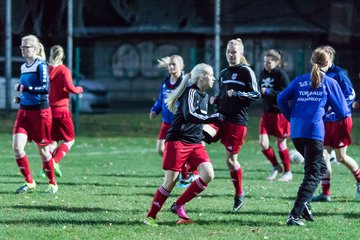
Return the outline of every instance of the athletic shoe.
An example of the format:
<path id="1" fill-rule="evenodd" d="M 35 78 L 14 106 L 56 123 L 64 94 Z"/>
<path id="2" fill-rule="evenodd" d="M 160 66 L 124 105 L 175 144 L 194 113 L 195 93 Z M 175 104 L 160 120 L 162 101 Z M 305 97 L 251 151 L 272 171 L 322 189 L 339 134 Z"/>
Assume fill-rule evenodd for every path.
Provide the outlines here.
<path id="1" fill-rule="evenodd" d="M 189 187 L 191 183 L 186 184 L 181 182 L 180 182 L 177 187 L 180 188 L 188 188 Z"/>
<path id="2" fill-rule="evenodd" d="M 199 176 L 199 175 L 191 173 L 189 176 L 189 177 L 186 178 L 181 180 L 180 183 L 186 184 L 190 184 L 191 183 L 200 177 Z"/>
<path id="3" fill-rule="evenodd" d="M 283 176 L 279 178 L 278 181 L 284 182 L 288 182 L 292 180 L 293 178 L 293 176 L 291 172 L 289 171 L 287 172 L 286 172 L 282 175 Z"/>
<path id="4" fill-rule="evenodd" d="M 287 227 L 288 226 L 302 226 L 306 225 L 301 221 L 301 219 L 297 217 L 298 218 L 296 218 L 291 215 L 290 214 L 286 222 Z"/>
<path id="5" fill-rule="evenodd" d="M 238 211 L 240 210 L 243 205 L 244 198 L 244 194 L 239 195 L 241 196 L 235 196 L 234 199 L 233 211 L 237 212 Z"/>
<path id="6" fill-rule="evenodd" d="M 49 184 L 49 188 L 44 192 L 50 194 L 55 194 L 58 190 L 58 186 L 57 185 Z"/>
<path id="7" fill-rule="evenodd" d="M 146 225 L 153 227 L 158 227 L 159 225 L 157 224 L 155 219 L 151 217 L 147 217 L 147 219 L 146 217 L 143 223 Z"/>
<path id="8" fill-rule="evenodd" d="M 59 164 L 54 161 L 53 160 L 54 166 L 54 170 L 56 177 L 57 177 L 61 178 L 62 176 L 62 172 L 61 172 Z"/>
<path id="9" fill-rule="evenodd" d="M 177 222 L 177 224 L 189 224 L 193 222 L 191 218 L 187 219 L 179 219 Z"/>
<path id="10" fill-rule="evenodd" d="M 360 201 L 360 183 L 357 183 L 356 186 L 356 200 Z"/>
<path id="11" fill-rule="evenodd" d="M 266 178 L 266 179 L 270 181 L 273 181 L 277 178 L 276 177 L 278 174 L 283 172 L 283 168 L 279 165 L 278 165 L 274 167 L 271 174 Z"/>
<path id="12" fill-rule="evenodd" d="M 188 216 L 186 212 L 185 207 L 186 206 L 182 205 L 177 206 L 174 202 L 170 208 L 170 211 L 175 214 L 176 214 L 182 219 L 187 220 L 191 220 L 189 216 Z"/>
<path id="13" fill-rule="evenodd" d="M 317 196 L 313 196 L 312 199 L 313 202 L 329 202 L 331 201 L 331 197 L 324 194 L 325 193 L 321 193 Z"/>
<path id="14" fill-rule="evenodd" d="M 34 180 L 33 181 L 32 183 L 28 183 L 26 182 L 20 187 L 16 190 L 16 194 L 22 194 L 28 192 L 26 191 L 31 191 L 35 189 L 36 188 L 36 184 Z"/>
<path id="15" fill-rule="evenodd" d="M 40 177 L 44 178 L 48 177 L 46 175 L 46 173 L 44 169 L 42 169 L 39 175 Z"/>
<path id="16" fill-rule="evenodd" d="M 309 221 L 313 222 L 314 220 L 311 210 L 311 208 L 310 203 L 306 202 L 304 204 L 304 208 L 301 214 L 301 217 L 306 220 Z"/>

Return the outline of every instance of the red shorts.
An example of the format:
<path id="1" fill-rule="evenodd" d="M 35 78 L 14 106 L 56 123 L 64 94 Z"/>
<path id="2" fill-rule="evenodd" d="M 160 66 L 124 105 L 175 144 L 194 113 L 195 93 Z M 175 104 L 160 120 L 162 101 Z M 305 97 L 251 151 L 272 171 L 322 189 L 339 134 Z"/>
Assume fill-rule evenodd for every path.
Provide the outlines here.
<path id="1" fill-rule="evenodd" d="M 28 135 L 28 141 L 31 142 L 32 140 L 39 145 L 46 146 L 51 143 L 51 134 L 52 116 L 50 107 L 45 109 L 37 110 L 29 110 L 19 109 L 17 115 L 13 130 L 13 134 L 22 133 Z"/>
<path id="2" fill-rule="evenodd" d="M 68 110 L 59 110 L 55 108 L 56 109 L 52 109 L 52 116 L 53 116 L 51 132 L 51 137 L 53 141 L 61 141 L 59 140 L 69 141 L 73 140 L 75 137 L 75 132 L 73 123 L 72 119 L 72 115 L 70 111 Z"/>
<path id="3" fill-rule="evenodd" d="M 238 154 L 240 151 L 244 141 L 246 135 L 247 129 L 247 127 L 245 126 L 230 122 L 226 120 L 223 122 L 217 122 L 213 124 L 208 124 L 217 132 L 213 139 L 215 139 L 212 141 L 216 141 L 220 139 L 221 139 L 221 143 L 225 146 L 228 151 L 234 154 Z"/>
<path id="4" fill-rule="evenodd" d="M 282 113 L 265 113 L 263 112 L 260 119 L 259 128 L 259 134 L 266 134 L 274 136 L 280 138 L 285 138 L 289 137 L 290 129 L 290 124 Z"/>
<path id="5" fill-rule="evenodd" d="M 333 148 L 340 148 L 351 145 L 352 141 L 351 140 L 352 118 L 351 117 L 347 117 L 346 119 L 340 121 L 330 122 L 325 122 L 325 129 L 324 146 L 330 146 Z"/>
<path id="6" fill-rule="evenodd" d="M 202 163 L 206 162 L 210 162 L 210 159 L 206 151 L 205 147 L 201 144 L 192 144 L 186 143 L 179 141 L 166 141 L 165 144 L 165 148 L 163 156 L 163 160 L 162 164 L 164 170 L 170 170 L 180 172 L 182 171 L 182 166 L 186 163 L 190 164 L 190 171 L 196 170 L 198 166 Z"/>
<path id="7" fill-rule="evenodd" d="M 171 126 L 172 125 L 164 122 L 162 122 L 160 130 L 159 129 L 158 139 L 166 139 L 166 135 Z"/>

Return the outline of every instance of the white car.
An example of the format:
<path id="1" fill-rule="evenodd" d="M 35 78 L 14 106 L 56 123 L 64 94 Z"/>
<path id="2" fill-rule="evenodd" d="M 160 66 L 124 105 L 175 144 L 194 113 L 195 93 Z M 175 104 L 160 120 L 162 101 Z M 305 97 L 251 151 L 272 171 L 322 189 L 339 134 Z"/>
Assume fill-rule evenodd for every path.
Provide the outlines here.
<path id="1" fill-rule="evenodd" d="M 86 113 L 105 113 L 109 111 L 110 104 L 108 97 L 108 90 L 103 83 L 94 80 L 86 79 L 79 79 L 79 86 L 83 87 L 84 91 L 83 93 L 79 95 L 79 111 Z M 71 103 L 72 111 L 75 112 L 76 95 L 72 94 L 71 99 Z"/>

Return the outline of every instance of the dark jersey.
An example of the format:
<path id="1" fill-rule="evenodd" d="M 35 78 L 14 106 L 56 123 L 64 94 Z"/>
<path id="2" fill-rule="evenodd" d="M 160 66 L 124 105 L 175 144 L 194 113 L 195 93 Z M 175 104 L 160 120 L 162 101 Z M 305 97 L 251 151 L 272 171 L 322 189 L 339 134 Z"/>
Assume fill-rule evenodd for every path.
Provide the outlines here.
<path id="1" fill-rule="evenodd" d="M 218 112 L 225 115 L 226 120 L 238 124 L 242 125 L 247 126 L 248 118 L 248 110 L 251 101 L 260 99 L 261 96 L 258 87 L 254 72 L 252 70 L 249 66 L 241 64 L 235 66 L 226 68 L 221 72 L 220 79 L 220 91 L 216 103 L 218 107 Z M 227 91 L 232 89 L 236 92 L 236 96 L 228 97 Z"/>
<path id="2" fill-rule="evenodd" d="M 266 88 L 266 90 L 264 94 L 262 94 L 263 102 L 263 112 L 268 113 L 280 113 L 280 111 L 277 102 L 277 97 L 278 93 L 284 89 L 285 89 L 289 82 L 289 79 L 287 74 L 280 67 L 276 67 L 270 72 L 269 72 L 264 69 L 260 74 L 260 84 L 259 84 L 261 88 Z"/>
<path id="3" fill-rule="evenodd" d="M 197 86 L 194 85 L 187 88 L 179 99 L 179 105 L 175 114 L 174 119 L 168 132 L 166 137 L 166 141 L 182 141 L 188 143 L 201 143 L 203 136 L 203 123 L 212 123 L 218 120 L 219 115 L 218 113 L 208 116 L 207 113 L 209 96 L 205 93 L 201 93 Z"/>

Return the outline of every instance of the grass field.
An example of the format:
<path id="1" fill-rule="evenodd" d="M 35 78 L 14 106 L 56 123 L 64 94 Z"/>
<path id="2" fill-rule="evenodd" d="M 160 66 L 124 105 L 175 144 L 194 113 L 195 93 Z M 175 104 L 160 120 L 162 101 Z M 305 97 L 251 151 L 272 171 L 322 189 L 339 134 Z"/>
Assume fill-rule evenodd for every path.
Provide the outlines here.
<path id="1" fill-rule="evenodd" d="M 303 175 L 302 165 L 292 165 L 294 179 L 291 183 L 269 182 L 264 179 L 272 169 L 261 153 L 257 141 L 257 116 L 251 117 L 248 135 L 239 158 L 244 170 L 243 183 L 246 196 L 243 209 L 238 213 L 232 213 L 233 187 L 224 160 L 224 148 L 219 144 L 211 144 L 207 148 L 215 169 L 215 179 L 203 193 L 187 205 L 187 211 L 194 221 L 194 225 L 176 226 L 177 216 L 167 211 L 171 204 L 183 190 L 176 187 L 158 216 L 159 228 L 153 228 L 143 225 L 142 222 L 148 210 L 154 193 L 162 182 L 163 172 L 161 168 L 161 160 L 155 150 L 155 145 L 160 119 L 149 122 L 147 113 L 134 114 L 81 115 L 81 126 L 77 141 L 69 155 L 64 158 L 61 164 L 64 176 L 58 179 L 59 191 L 56 195 L 48 195 L 44 193 L 47 186 L 47 181 L 37 176 L 41 168 L 41 163 L 33 143 L 28 144 L 27 149 L 33 174 L 38 185 L 34 192 L 16 196 L 14 192 L 23 180 L 17 168 L 11 149 L 11 132 L 14 116 L 7 118 L 1 118 L 0 135 L 0 157 L 1 161 L 0 180 L 0 239 L 190 239 L 353 239 L 360 239 L 359 231 L 360 223 L 360 204 L 354 200 L 355 192 L 355 181 L 349 172 L 341 165 L 335 166 L 332 182 L 332 203 L 312 203 L 315 222 L 307 223 L 306 227 L 286 227 L 285 222 Z M 357 161 L 360 155 L 360 145 L 352 145 L 348 151 Z M 354 133 L 359 134 L 360 118 L 354 118 Z M 358 136 L 353 136 L 358 144 Z"/>

